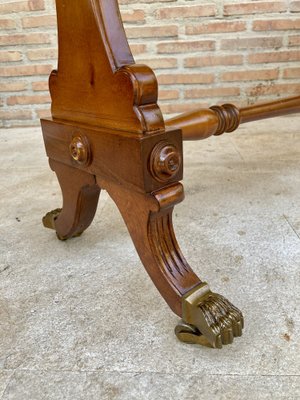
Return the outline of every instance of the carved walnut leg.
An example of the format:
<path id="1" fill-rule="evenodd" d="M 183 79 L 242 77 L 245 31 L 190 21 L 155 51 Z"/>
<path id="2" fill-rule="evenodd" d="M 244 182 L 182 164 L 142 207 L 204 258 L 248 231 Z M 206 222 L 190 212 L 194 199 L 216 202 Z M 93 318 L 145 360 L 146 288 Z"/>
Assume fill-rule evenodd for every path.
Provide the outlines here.
<path id="1" fill-rule="evenodd" d="M 54 210 L 46 214 L 43 220 L 44 226 L 56 230 L 57 235 L 60 240 L 65 240 L 72 237 L 79 236 L 91 223 L 94 217 L 97 207 L 100 191 L 94 176 L 83 171 L 50 159 L 49 163 L 51 168 L 56 174 L 62 191 L 63 199 L 63 208 Z"/>
<path id="2" fill-rule="evenodd" d="M 123 217 L 142 262 L 157 288 L 172 310 L 184 320 L 176 327 L 175 332 L 180 340 L 190 343 L 208 343 L 214 347 L 221 348 L 223 344 L 232 343 L 234 337 L 242 335 L 243 321 L 242 313 L 223 297 L 211 292 L 207 284 L 202 282 L 193 271 L 185 259 L 179 247 L 174 233 L 172 221 L 172 214 L 174 206 L 184 199 L 183 186 L 178 183 L 149 194 L 140 193 L 129 190 L 118 184 L 97 177 L 97 181 L 102 188 L 106 189 L 117 205 Z"/>

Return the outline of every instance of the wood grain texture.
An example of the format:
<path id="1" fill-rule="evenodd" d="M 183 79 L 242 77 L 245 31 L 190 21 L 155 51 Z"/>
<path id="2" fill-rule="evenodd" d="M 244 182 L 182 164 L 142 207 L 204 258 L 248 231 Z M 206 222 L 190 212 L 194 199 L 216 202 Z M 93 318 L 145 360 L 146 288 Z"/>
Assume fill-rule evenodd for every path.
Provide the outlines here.
<path id="1" fill-rule="evenodd" d="M 52 100 L 52 118 L 41 121 L 46 151 L 60 184 L 63 196 L 63 211 L 56 210 L 45 217 L 45 225 L 55 229 L 59 238 L 66 239 L 79 234 L 92 222 L 97 206 L 100 188 L 107 190 L 121 212 L 137 251 L 146 270 L 166 302 L 177 315 L 182 316 L 183 305 L 193 293 L 193 315 L 199 315 L 194 321 L 202 334 L 201 328 L 208 332 L 219 327 L 220 335 L 214 335 L 213 346 L 217 345 L 217 336 L 224 344 L 232 342 L 234 336 L 240 336 L 240 330 L 234 331 L 237 322 L 242 320 L 241 314 L 228 302 L 223 304 L 223 298 L 211 292 L 209 302 L 199 291 L 201 281 L 191 268 L 181 252 L 173 230 L 172 213 L 175 205 L 184 199 L 183 187 L 179 182 L 183 176 L 183 162 L 182 139 L 200 139 L 233 131 L 243 122 L 299 111 L 300 97 L 241 109 L 231 104 L 203 109 L 171 119 L 165 123 L 157 103 L 157 83 L 154 73 L 149 67 L 135 64 L 126 39 L 116 0 L 57 0 L 59 43 L 59 56 L 58 69 L 52 72 L 49 83 Z M 202 319 L 199 309 L 199 304 L 210 309 Z M 193 327 L 187 328 L 185 322 L 179 332 L 194 332 Z M 225 314 L 229 318 L 224 326 Z"/>
<path id="2" fill-rule="evenodd" d="M 209 137 L 213 135 L 220 135 L 226 132 L 232 132 L 236 130 L 240 124 L 263 119 L 276 117 L 300 112 L 300 96 L 285 98 L 273 102 L 258 104 L 243 108 L 239 108 L 233 104 L 228 104 L 213 106 L 209 109 L 199 109 L 192 112 L 186 113 L 170 119 L 165 122 L 166 126 L 172 129 L 180 129 L 182 132 L 183 140 L 201 140 Z"/>
<path id="3" fill-rule="evenodd" d="M 56 0 L 58 25 L 59 49 L 58 69 L 51 73 L 49 84 L 52 101 L 52 114 L 53 118 L 94 125 L 131 132 L 147 133 L 160 131 L 164 130 L 164 121 L 159 108 L 156 103 L 158 91 L 156 78 L 152 70 L 148 66 L 135 64 L 129 48 L 119 12 L 117 0 L 96 0 L 82 1 Z"/>
<path id="4" fill-rule="evenodd" d="M 96 193 L 105 188 L 117 205 L 125 221 L 136 248 L 147 271 L 160 292 L 174 312 L 181 316 L 182 296 L 200 282 L 184 258 L 176 241 L 172 225 L 172 209 L 183 197 L 183 189 L 179 182 L 183 175 L 181 130 L 166 129 L 157 103 L 157 82 L 151 68 L 134 64 L 121 23 L 116 1 L 82 0 L 75 3 L 64 0 L 57 3 L 59 34 L 59 57 L 58 70 L 51 73 L 50 88 L 52 99 L 52 118 L 41 120 L 46 151 L 60 182 L 64 200 L 63 208 L 54 224 L 58 236 L 65 239 L 74 235 L 90 223 L 96 207 Z M 82 208 L 88 205 L 91 212 L 82 222 Z M 93 194 L 89 197 L 83 195 L 88 188 L 93 188 Z"/>
<path id="5" fill-rule="evenodd" d="M 174 206 L 178 203 L 182 201 L 184 197 L 183 188 L 181 184 L 172 185 L 151 194 L 145 194 L 134 192 L 109 181 L 97 177 L 97 181 L 100 186 L 104 188 L 115 202 L 121 213 L 128 229 L 136 249 L 145 268 L 153 281 L 155 285 L 174 313 L 181 316 L 182 308 L 182 297 L 190 290 L 201 283 L 200 279 L 194 273 L 182 254 L 175 237 L 172 221 L 172 214 Z"/>
<path id="6" fill-rule="evenodd" d="M 100 191 L 99 187 L 94 176 L 78 169 L 75 169 L 66 165 L 50 159 L 49 161 L 51 169 L 56 173 L 61 189 L 63 197 L 63 205 L 62 210 L 55 221 L 55 229 L 59 238 L 63 240 L 79 235 L 91 225 L 97 208 Z"/>

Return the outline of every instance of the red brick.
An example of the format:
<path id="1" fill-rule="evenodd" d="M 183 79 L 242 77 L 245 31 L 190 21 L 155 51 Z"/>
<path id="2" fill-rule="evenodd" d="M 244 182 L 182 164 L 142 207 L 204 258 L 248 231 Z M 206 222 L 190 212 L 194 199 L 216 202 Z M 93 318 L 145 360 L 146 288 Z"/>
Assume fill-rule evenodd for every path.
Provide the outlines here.
<path id="1" fill-rule="evenodd" d="M 299 93 L 299 41 L 300 21 L 299 8 L 300 0 L 285 1 L 247 0 L 240 2 L 229 0 L 224 9 L 226 16 L 222 18 L 221 4 L 211 0 L 202 3 L 189 0 L 118 0 L 123 6 L 122 17 L 125 22 L 133 54 L 137 56 L 137 63 L 145 64 L 159 71 L 158 79 L 164 86 L 160 86 L 159 99 L 165 112 L 174 113 L 195 109 L 195 104 L 204 106 L 203 97 L 209 103 L 218 103 L 222 98 L 241 97 L 237 104 L 256 99 L 256 94 L 276 98 L 278 93 Z M 56 67 L 57 50 L 56 45 L 56 18 L 53 6 L 55 0 L 38 0 L 32 1 L 0 0 L 0 27 L 2 33 L 0 43 L 10 47 L 0 50 L 0 59 L 3 63 L 0 68 L 1 109 L 30 111 L 23 124 L 36 123 L 37 117 L 49 115 L 48 76 L 51 70 Z M 21 124 L 21 117 L 10 124 Z M 284 44 L 284 49 L 274 51 Z M 132 11 L 128 5 L 133 4 Z M 217 18 L 213 18 L 216 14 L 218 8 Z"/>
<path id="2" fill-rule="evenodd" d="M 300 1 L 298 0 L 294 1 L 292 1 L 290 5 L 290 11 L 293 12 L 300 12 Z"/>
<path id="3" fill-rule="evenodd" d="M 234 71 L 226 72 L 222 74 L 221 75 L 221 80 L 224 81 L 242 81 L 263 80 L 273 80 L 278 78 L 279 72 L 278 74 L 278 69 L 269 69 L 267 70 L 254 70 Z"/>
<path id="4" fill-rule="evenodd" d="M 195 109 L 195 103 L 186 103 L 182 104 L 177 104 L 179 103 L 171 104 L 161 104 L 160 107 L 161 111 L 165 114 L 176 114 L 185 112 L 194 111 Z M 208 108 L 210 104 L 204 103 L 198 103 L 197 101 L 197 108 Z"/>
<path id="5" fill-rule="evenodd" d="M 150 68 L 155 69 L 156 69 L 177 68 L 177 59 L 168 57 L 169 58 L 157 58 L 159 57 L 152 59 L 136 59 L 136 63 L 140 64 L 144 64 L 149 66 Z"/>
<path id="6" fill-rule="evenodd" d="M 221 50 L 236 50 L 254 48 L 278 48 L 282 47 L 283 42 L 281 37 L 249 37 L 245 38 L 241 38 L 227 39 L 221 40 Z"/>
<path id="7" fill-rule="evenodd" d="M 259 13 L 264 13 L 285 12 L 287 9 L 287 3 L 283 1 L 255 1 L 251 2 L 226 4 L 224 6 L 224 16 L 237 15 L 245 15 Z"/>
<path id="8" fill-rule="evenodd" d="M 205 23 L 202 22 L 196 25 L 187 25 L 185 29 L 185 33 L 188 35 L 209 34 L 209 33 L 216 34 L 214 33 L 232 32 L 245 31 L 246 29 L 246 23 L 243 21 L 234 21 L 230 20 L 232 21 L 217 21 Z"/>
<path id="9" fill-rule="evenodd" d="M 198 67 L 218 66 L 219 65 L 238 65 L 243 63 L 243 56 L 241 55 L 232 54 L 230 55 L 222 56 L 212 55 L 196 57 L 192 57 L 186 58 L 184 63 L 185 67 L 193 68 Z"/>
<path id="10" fill-rule="evenodd" d="M 49 89 L 49 87 L 48 80 L 46 80 L 42 81 L 32 82 L 32 89 L 35 91 L 48 91 Z"/>
<path id="11" fill-rule="evenodd" d="M 39 118 L 47 118 L 51 117 L 51 112 L 50 107 L 46 109 L 37 109 L 35 110 Z"/>
<path id="12" fill-rule="evenodd" d="M 23 105 L 38 104 L 42 104 L 49 103 L 50 101 L 50 96 L 48 95 L 44 95 L 40 96 L 34 95 L 36 96 L 12 96 L 8 98 L 7 99 L 7 104 L 11 106 L 16 105 Z"/>
<path id="13" fill-rule="evenodd" d="M 178 90 L 159 90 L 159 100 L 174 100 L 179 98 L 179 94 L 180 94 Z"/>
<path id="14" fill-rule="evenodd" d="M 55 15 L 46 15 L 42 16 L 35 16 L 22 18 L 22 26 L 25 28 L 47 27 L 51 27 L 56 26 L 57 23 Z"/>
<path id="15" fill-rule="evenodd" d="M 32 61 L 37 60 L 43 60 L 52 59 L 56 59 L 58 54 L 57 53 L 57 49 L 55 48 L 46 48 L 42 49 L 36 49 L 27 51 L 27 55 L 28 59 Z"/>
<path id="16" fill-rule="evenodd" d="M 142 10 L 132 10 L 124 11 L 124 9 L 121 13 L 123 22 L 125 23 L 132 22 L 143 22 L 145 19 L 145 12 Z"/>
<path id="17" fill-rule="evenodd" d="M 133 54 L 136 55 L 144 53 L 147 51 L 147 46 L 144 44 L 132 44 L 131 42 L 130 47 L 130 48 Z"/>
<path id="18" fill-rule="evenodd" d="M 296 35 L 298 36 L 290 36 L 289 39 L 288 46 L 300 46 L 300 35 Z"/>
<path id="19" fill-rule="evenodd" d="M 30 0 L 28 1 L 7 2 L 6 3 L 0 4 L 0 14 L 3 14 L 16 13 L 24 11 L 31 11 L 44 10 L 45 8 L 44 4 L 44 0 Z"/>
<path id="20" fill-rule="evenodd" d="M 176 37 L 178 34 L 178 30 L 177 26 L 171 25 L 167 26 L 155 26 L 135 27 L 131 27 L 126 29 L 126 33 L 128 38 L 137 38 L 158 37 Z"/>
<path id="21" fill-rule="evenodd" d="M 287 19 L 261 20 L 253 21 L 253 30 L 256 31 L 268 31 L 287 30 L 296 30 L 300 29 L 300 19 L 293 19 L 289 18 Z"/>
<path id="22" fill-rule="evenodd" d="M 240 95 L 240 88 L 236 87 L 224 88 L 226 87 L 220 87 L 218 88 L 214 88 L 196 89 L 186 90 L 185 93 L 185 98 L 190 99 L 209 97 L 221 97 L 236 96 Z"/>
<path id="23" fill-rule="evenodd" d="M 45 33 L 30 33 L 28 34 L 24 34 L 6 35 L 0 36 L 0 45 L 5 46 L 9 45 L 9 46 L 13 45 L 32 44 L 39 44 L 50 43 L 50 38 L 49 34 Z"/>
<path id="24" fill-rule="evenodd" d="M 166 85 L 173 84 L 193 84 L 197 83 L 199 84 L 206 83 L 210 83 L 214 82 L 214 75 L 212 74 L 208 74 L 200 73 L 198 74 L 166 74 L 158 75 L 157 78 L 159 83 L 162 84 Z"/>
<path id="25" fill-rule="evenodd" d="M 295 83 L 287 84 L 280 84 L 271 83 L 267 84 L 260 84 L 254 87 L 250 88 L 246 90 L 247 95 L 252 96 L 274 95 L 277 95 L 278 93 L 287 94 L 298 94 L 300 91 L 300 84 L 293 84 Z"/>
<path id="26" fill-rule="evenodd" d="M 22 60 L 22 53 L 17 51 L 0 51 L 0 62 L 14 62 Z"/>
<path id="27" fill-rule="evenodd" d="M 250 54 L 248 57 L 248 62 L 252 64 L 263 63 L 270 63 L 285 62 L 296 61 L 300 60 L 300 51 L 293 51 L 289 50 L 291 51 L 284 51 L 270 52 L 264 53 Z"/>
<path id="28" fill-rule="evenodd" d="M 204 4 L 206 5 L 195 6 L 191 5 L 185 6 L 181 6 L 162 8 L 156 11 L 156 17 L 159 19 L 188 18 L 189 17 L 196 18 L 194 17 L 212 16 L 216 15 L 216 6 L 213 4 Z"/>
<path id="29" fill-rule="evenodd" d="M 8 30 L 13 29 L 17 28 L 16 27 L 16 23 L 15 20 L 11 19 L 0 19 L 0 29 Z"/>
<path id="30" fill-rule="evenodd" d="M 2 81 L 4 82 L 0 83 L 0 92 L 13 92 L 22 91 L 27 89 L 27 83 L 22 81 L 6 82 Z"/>
<path id="31" fill-rule="evenodd" d="M 0 120 L 28 120 L 32 119 L 32 112 L 29 110 L 16 110 L 10 111 L 12 110 L 7 111 L 3 110 L 0 110 Z"/>
<path id="32" fill-rule="evenodd" d="M 53 68 L 52 65 L 46 65 L 42 65 L 14 66 L 1 67 L 0 70 L 0 76 L 4 77 L 17 76 L 45 75 L 49 75 L 49 74 Z"/>
<path id="33" fill-rule="evenodd" d="M 137 4 L 146 3 L 155 3 L 159 2 L 160 3 L 166 3 L 175 1 L 173 0 L 140 0 L 142 1 L 134 0 L 118 0 L 118 2 L 121 6 L 122 4 L 126 5 L 133 4 L 139 3 Z"/>
<path id="34" fill-rule="evenodd" d="M 179 41 L 173 42 L 159 43 L 157 46 L 157 51 L 159 54 L 164 53 L 176 53 L 195 52 L 203 50 L 214 50 L 215 48 L 215 41 L 211 40 L 203 40 L 201 41 Z"/>
<path id="35" fill-rule="evenodd" d="M 300 68 L 298 67 L 294 68 L 286 68 L 283 72 L 283 77 L 286 78 L 300 78 Z"/>

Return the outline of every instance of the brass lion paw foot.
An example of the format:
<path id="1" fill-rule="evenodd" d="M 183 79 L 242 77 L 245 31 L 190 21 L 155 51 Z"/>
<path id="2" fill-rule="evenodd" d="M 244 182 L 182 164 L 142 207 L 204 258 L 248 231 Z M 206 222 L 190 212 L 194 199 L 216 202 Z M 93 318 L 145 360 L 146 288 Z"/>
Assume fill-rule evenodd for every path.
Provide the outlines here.
<path id="1" fill-rule="evenodd" d="M 191 291 L 183 298 L 182 309 L 182 316 L 183 320 L 176 326 L 175 333 L 178 339 L 186 343 L 208 344 L 215 348 L 220 348 L 224 345 L 232 343 L 234 338 L 242 335 L 242 330 L 244 326 L 243 314 L 239 310 L 221 295 L 211 292 L 207 283 L 203 283 Z"/>

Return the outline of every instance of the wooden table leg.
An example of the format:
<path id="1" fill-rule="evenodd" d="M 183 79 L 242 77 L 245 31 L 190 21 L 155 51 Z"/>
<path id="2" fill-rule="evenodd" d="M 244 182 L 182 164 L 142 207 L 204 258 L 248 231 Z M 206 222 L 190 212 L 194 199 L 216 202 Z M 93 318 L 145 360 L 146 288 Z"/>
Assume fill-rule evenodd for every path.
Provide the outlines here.
<path id="1" fill-rule="evenodd" d="M 174 121 L 166 125 L 157 102 L 158 86 L 154 72 L 148 66 L 136 64 L 129 48 L 122 23 L 117 0 L 90 0 L 62 1 L 56 0 L 58 26 L 59 56 L 58 69 L 51 72 L 49 83 L 51 98 L 51 118 L 41 120 L 47 155 L 60 183 L 63 195 L 63 209 L 52 212 L 44 218 L 44 225 L 55 229 L 61 240 L 80 234 L 92 221 L 97 205 L 100 188 L 106 189 L 117 205 L 124 219 L 143 264 L 158 289 L 172 310 L 184 320 L 176 328 L 175 332 L 180 340 L 193 343 L 202 343 L 203 337 L 212 347 L 219 347 L 232 342 L 233 338 L 241 335 L 243 320 L 242 313 L 223 297 L 210 291 L 209 287 L 197 277 L 183 256 L 175 238 L 172 222 L 172 212 L 175 205 L 183 199 L 183 187 L 179 182 L 183 175 L 182 152 L 182 130 L 185 137 L 185 129 L 172 129 Z M 217 111 L 209 110 L 208 124 L 205 118 L 206 136 L 219 132 L 220 118 L 235 115 L 235 111 L 224 107 Z M 224 128 L 234 129 L 230 120 Z M 203 122 L 202 113 L 199 121 L 197 113 L 197 125 Z"/>
<path id="2" fill-rule="evenodd" d="M 47 213 L 43 219 L 43 223 L 45 227 L 51 228 L 56 230 L 57 235 L 60 240 L 65 240 L 72 237 L 79 236 L 83 231 L 87 229 L 92 222 L 96 211 L 100 192 L 100 188 L 97 184 L 94 176 L 81 170 L 74 168 L 53 160 L 49 160 L 50 167 L 56 174 L 62 191 L 63 201 L 63 205 L 62 209 L 57 209 Z"/>
<path id="3" fill-rule="evenodd" d="M 244 323 L 242 313 L 222 296 L 211 292 L 207 283 L 202 282 L 193 271 L 184 257 L 177 242 L 173 228 L 172 217 L 174 206 L 184 199 L 183 186 L 179 183 L 175 184 L 150 194 L 134 192 L 116 184 L 97 177 L 97 181 L 101 187 L 106 189 L 118 207 L 126 224 L 137 251 L 144 266 L 157 288 L 170 307 L 182 320 L 175 329 L 175 333 L 180 340 L 189 343 L 208 344 L 213 347 L 221 348 L 223 344 L 231 344 L 235 336 L 241 336 Z"/>

